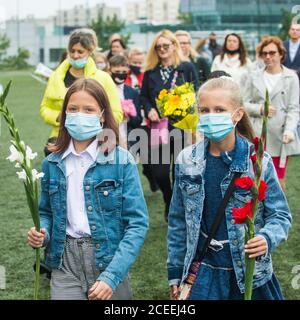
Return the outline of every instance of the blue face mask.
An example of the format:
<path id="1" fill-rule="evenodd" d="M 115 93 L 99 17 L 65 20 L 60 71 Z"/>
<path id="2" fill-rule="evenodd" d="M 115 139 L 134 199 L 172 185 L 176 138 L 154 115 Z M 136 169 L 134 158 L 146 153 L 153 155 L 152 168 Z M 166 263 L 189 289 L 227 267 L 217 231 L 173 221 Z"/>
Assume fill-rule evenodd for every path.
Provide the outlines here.
<path id="1" fill-rule="evenodd" d="M 88 140 L 96 136 L 103 131 L 103 127 L 100 123 L 99 116 L 94 114 L 93 115 L 77 112 L 75 113 L 67 113 L 66 117 L 65 126 L 69 133 L 72 138 L 76 140 L 81 141 Z"/>
<path id="2" fill-rule="evenodd" d="M 200 116 L 200 119 L 197 126 L 197 130 L 201 132 L 209 139 L 215 141 L 221 141 L 225 139 L 228 135 L 235 127 L 232 120 L 232 115 L 229 113 L 211 113 L 213 114 L 208 114 Z"/>
<path id="3" fill-rule="evenodd" d="M 89 58 L 84 58 L 75 60 L 70 58 L 69 57 L 69 61 L 72 67 L 74 67 L 76 69 L 81 69 L 85 67 L 87 63 L 88 59 Z"/>

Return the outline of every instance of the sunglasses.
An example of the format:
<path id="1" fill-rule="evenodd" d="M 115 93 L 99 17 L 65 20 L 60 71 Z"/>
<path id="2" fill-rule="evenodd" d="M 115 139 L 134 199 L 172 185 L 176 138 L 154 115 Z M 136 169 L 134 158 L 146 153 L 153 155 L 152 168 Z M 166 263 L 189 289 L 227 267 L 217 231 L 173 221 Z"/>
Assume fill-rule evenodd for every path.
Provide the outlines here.
<path id="1" fill-rule="evenodd" d="M 160 51 L 162 49 L 166 51 L 168 50 L 171 44 L 163 44 L 161 45 L 156 45 L 155 48 L 156 51 Z"/>
<path id="2" fill-rule="evenodd" d="M 278 52 L 276 51 L 268 51 L 270 52 L 266 51 L 262 51 L 264 52 L 261 52 L 261 56 L 263 57 L 267 57 L 269 54 L 271 58 L 272 57 Z"/>

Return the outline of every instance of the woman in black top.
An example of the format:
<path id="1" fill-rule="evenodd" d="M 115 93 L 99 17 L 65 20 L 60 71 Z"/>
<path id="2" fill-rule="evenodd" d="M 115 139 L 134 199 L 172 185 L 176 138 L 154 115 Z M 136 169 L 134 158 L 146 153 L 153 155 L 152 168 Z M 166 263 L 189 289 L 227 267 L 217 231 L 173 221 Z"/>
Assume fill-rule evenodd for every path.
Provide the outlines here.
<path id="1" fill-rule="evenodd" d="M 141 90 L 141 102 L 145 111 L 145 115 L 149 122 L 149 126 L 161 121 L 161 119 L 156 104 L 156 99 L 162 89 L 170 89 L 173 84 L 180 85 L 186 82 L 190 82 L 194 84 L 195 90 L 199 87 L 198 75 L 192 63 L 188 62 L 183 55 L 178 41 L 173 33 L 168 30 L 163 30 L 157 34 L 152 44 L 148 53 L 144 77 Z M 151 170 L 163 194 L 165 205 L 165 218 L 167 219 L 170 201 L 172 196 L 172 187 L 170 177 L 170 164 L 175 161 L 176 156 L 174 152 L 174 139 L 170 139 L 168 144 L 161 144 L 156 147 L 151 146 L 151 155 L 155 152 L 159 154 L 159 160 L 154 156 L 158 163 L 150 163 Z M 170 155 L 167 160 L 162 157 L 168 149 L 170 151 Z M 183 148 L 183 132 L 177 128 L 180 132 L 181 145 Z M 175 128 L 169 124 L 168 129 L 171 130 Z M 176 149 L 176 155 L 181 150 Z"/>
<path id="2" fill-rule="evenodd" d="M 195 66 L 197 73 L 198 71 L 198 76 L 200 85 L 203 83 L 207 80 L 210 73 L 210 66 L 206 59 L 198 54 L 194 48 L 192 47 L 191 38 L 190 34 L 186 31 L 182 30 L 177 30 L 175 34 L 176 37 L 181 47 L 183 55 L 188 58 L 191 63 Z"/>

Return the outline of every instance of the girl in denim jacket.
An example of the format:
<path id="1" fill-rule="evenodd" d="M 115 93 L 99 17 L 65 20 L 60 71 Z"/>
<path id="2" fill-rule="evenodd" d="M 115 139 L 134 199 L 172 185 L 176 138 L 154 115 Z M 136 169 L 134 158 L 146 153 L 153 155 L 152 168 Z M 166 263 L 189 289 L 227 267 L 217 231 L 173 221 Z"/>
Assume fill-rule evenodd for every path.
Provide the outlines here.
<path id="1" fill-rule="evenodd" d="M 28 233 L 28 242 L 33 248 L 46 247 L 45 264 L 52 269 L 51 284 L 51 299 L 88 299 L 92 300 L 123 299 L 130 299 L 132 295 L 127 273 L 137 257 L 145 238 L 148 227 L 148 215 L 136 165 L 131 155 L 118 145 L 118 127 L 113 117 L 107 96 L 103 88 L 97 81 L 90 79 L 82 79 L 75 82 L 68 91 L 63 106 L 59 136 L 55 145 L 50 146 L 52 153 L 44 161 L 41 197 L 39 206 L 42 230 L 38 233 L 33 227 Z"/>
<path id="2" fill-rule="evenodd" d="M 168 276 L 172 297 L 178 298 L 180 291 L 180 284 L 186 279 L 191 265 L 197 252 L 201 250 L 210 231 L 218 208 L 228 186 L 235 172 L 241 172 L 243 176 L 249 176 L 254 177 L 253 167 L 250 155 L 252 148 L 253 132 L 247 114 L 244 109 L 239 87 L 233 80 L 227 77 L 208 80 L 200 89 L 198 95 L 200 120 L 197 128 L 204 133 L 205 139 L 197 144 L 184 149 L 178 157 L 175 171 L 176 177 L 169 215 L 168 238 Z M 265 152 L 263 160 L 263 178 L 267 184 L 266 199 L 260 203 L 255 224 L 256 236 L 245 245 L 244 243 L 245 231 L 243 224 L 236 224 L 232 216 L 232 209 L 244 207 L 245 203 L 249 202 L 252 196 L 251 191 L 236 187 L 226 207 L 224 216 L 203 260 L 192 288 L 190 298 L 200 300 L 243 299 L 245 271 L 245 251 L 251 258 L 256 259 L 253 286 L 253 299 L 283 299 L 279 284 L 273 272 L 271 253 L 282 241 L 287 239 L 289 228 L 291 224 L 291 216 L 285 196 L 280 186 L 271 157 Z"/>

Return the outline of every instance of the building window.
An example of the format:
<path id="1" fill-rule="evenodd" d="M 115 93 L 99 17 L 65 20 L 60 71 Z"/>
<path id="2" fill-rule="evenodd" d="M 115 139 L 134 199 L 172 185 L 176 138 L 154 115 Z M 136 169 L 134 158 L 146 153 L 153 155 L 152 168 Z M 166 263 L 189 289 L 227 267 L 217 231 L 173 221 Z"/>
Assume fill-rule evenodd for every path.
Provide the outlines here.
<path id="1" fill-rule="evenodd" d="M 39 60 L 42 64 L 43 63 L 45 62 L 44 49 L 45 48 L 40 48 L 39 55 Z"/>
<path id="2" fill-rule="evenodd" d="M 57 48 L 53 48 L 49 50 L 50 56 L 50 61 L 51 63 L 55 63 L 59 62 L 61 58 L 63 53 L 64 53 L 65 49 Z"/>

